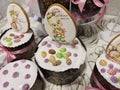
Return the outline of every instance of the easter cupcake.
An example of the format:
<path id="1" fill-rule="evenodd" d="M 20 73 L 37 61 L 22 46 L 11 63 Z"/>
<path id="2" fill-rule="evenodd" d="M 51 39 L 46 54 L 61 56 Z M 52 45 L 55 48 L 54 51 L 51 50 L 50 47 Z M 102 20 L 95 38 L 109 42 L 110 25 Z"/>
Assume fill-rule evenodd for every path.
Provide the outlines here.
<path id="1" fill-rule="evenodd" d="M 44 83 L 38 72 L 37 66 L 31 61 L 23 59 L 21 60 L 17 60 L 19 61 L 12 62 L 3 67 L 0 71 L 0 90 L 43 90 L 44 86 Z"/>
<path id="2" fill-rule="evenodd" d="M 25 11 L 18 3 L 13 2 L 9 4 L 7 11 L 7 15 L 8 23 L 10 24 L 11 28 L 10 28 L 4 32 L 1 36 L 0 40 L 1 44 L 1 50 L 2 48 L 4 52 L 5 50 L 7 54 L 11 54 L 10 57 L 12 54 L 12 57 L 8 58 L 8 62 L 19 59 L 23 58 L 28 59 L 30 59 L 34 54 L 34 50 L 35 52 L 36 45 L 34 37 L 34 33 L 33 32 L 31 28 L 30 30 L 30 25 L 28 17 Z"/>
<path id="3" fill-rule="evenodd" d="M 91 78 L 91 82 L 92 86 L 96 87 L 102 90 L 120 90 L 120 34 L 119 34 L 113 38 L 109 43 L 107 46 L 106 51 L 106 53 L 101 55 L 100 56 L 97 60 L 95 64 L 95 65 Z"/>
<path id="4" fill-rule="evenodd" d="M 48 34 L 48 36 L 47 36 L 41 40 L 38 46 L 38 48 L 35 54 L 35 61 L 39 67 L 39 68 L 43 74 L 46 80 L 50 82 L 55 84 L 60 85 L 68 84 L 72 82 L 81 74 L 85 67 L 86 50 L 85 47 L 79 38 L 76 37 L 77 30 L 75 22 L 70 13 L 62 5 L 58 4 L 53 4 L 55 5 L 49 6 L 51 7 L 47 10 L 45 18 L 45 29 Z"/>

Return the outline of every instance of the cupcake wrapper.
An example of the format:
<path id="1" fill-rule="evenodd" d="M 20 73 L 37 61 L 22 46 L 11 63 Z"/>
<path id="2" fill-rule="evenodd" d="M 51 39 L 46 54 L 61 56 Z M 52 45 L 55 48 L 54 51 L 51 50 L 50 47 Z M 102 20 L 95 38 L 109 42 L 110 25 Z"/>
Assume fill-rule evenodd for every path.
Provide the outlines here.
<path id="1" fill-rule="evenodd" d="M 43 74 L 46 80 L 54 84 L 59 85 L 63 85 L 72 83 L 74 80 L 78 78 L 80 74 L 84 71 L 86 64 L 85 66 L 85 62 L 83 65 L 81 65 L 79 69 L 70 69 L 63 72 L 56 72 L 48 70 L 46 70 L 40 67 L 39 68 Z"/>
<path id="2" fill-rule="evenodd" d="M 120 90 L 120 89 L 117 88 L 113 86 L 105 80 L 103 76 L 101 76 L 101 75 L 98 71 L 96 65 L 95 66 L 92 74 L 94 74 L 101 85 L 107 90 Z M 91 84 L 93 87 L 97 87 L 98 89 L 98 87 L 96 83 L 92 77 L 91 76 L 90 82 L 91 80 Z"/>

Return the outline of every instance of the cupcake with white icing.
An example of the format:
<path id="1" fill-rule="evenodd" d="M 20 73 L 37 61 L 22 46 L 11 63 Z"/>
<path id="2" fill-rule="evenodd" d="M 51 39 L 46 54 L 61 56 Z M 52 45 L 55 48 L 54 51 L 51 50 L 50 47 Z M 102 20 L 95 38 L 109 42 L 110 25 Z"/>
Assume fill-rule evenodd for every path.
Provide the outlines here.
<path id="1" fill-rule="evenodd" d="M 101 90 L 120 90 L 120 34 L 116 36 L 109 42 L 108 46 L 107 44 L 106 53 L 101 55 L 100 56 L 96 61 L 95 66 L 93 70 L 93 72 L 91 78 L 91 82 L 92 86 L 99 88 Z"/>
<path id="2" fill-rule="evenodd" d="M 42 80 L 39 74 L 38 75 L 38 70 L 36 65 L 31 61 L 23 59 L 18 61 L 12 62 L 3 67 L 0 71 L 0 90 L 43 90 L 44 85 Z"/>
<path id="3" fill-rule="evenodd" d="M 35 40 L 34 38 L 34 34 L 32 30 L 30 28 L 30 23 L 27 15 L 25 11 L 18 3 L 13 2 L 9 4 L 7 11 L 7 15 L 8 23 L 9 23 L 11 27 L 2 34 L 0 39 L 1 45 L 2 47 L 0 48 L 6 48 L 3 50 L 10 53 L 6 53 L 9 54 L 14 55 L 10 58 L 8 58 L 8 62 L 15 60 L 24 58 L 27 59 L 31 59 L 31 58 L 34 54 L 34 53 L 36 46 Z"/>
<path id="4" fill-rule="evenodd" d="M 35 60 L 43 74 L 46 79 L 47 80 L 52 83 L 57 84 L 68 84 L 75 80 L 81 74 L 85 67 L 85 65 L 86 51 L 84 46 L 80 39 L 76 37 L 77 30 L 75 22 L 72 17 L 72 16 L 62 5 L 58 4 L 54 4 L 47 10 L 45 18 L 45 29 L 46 31 L 49 35 L 42 39 L 38 46 L 38 48 L 35 54 Z"/>

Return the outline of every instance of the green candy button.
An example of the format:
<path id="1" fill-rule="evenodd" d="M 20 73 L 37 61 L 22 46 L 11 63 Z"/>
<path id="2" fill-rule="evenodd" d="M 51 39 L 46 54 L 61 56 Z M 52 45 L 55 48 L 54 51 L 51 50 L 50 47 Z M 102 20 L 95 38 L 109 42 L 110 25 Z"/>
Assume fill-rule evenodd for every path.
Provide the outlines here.
<path id="1" fill-rule="evenodd" d="M 63 57 L 64 59 L 68 59 L 68 55 L 67 54 L 63 54 Z"/>
<path id="2" fill-rule="evenodd" d="M 60 52 L 63 52 L 61 53 L 66 52 L 66 48 L 60 48 Z"/>
<path id="3" fill-rule="evenodd" d="M 63 57 L 62 53 L 57 53 L 56 56 L 58 58 L 62 58 Z"/>
<path id="4" fill-rule="evenodd" d="M 10 42 L 9 41 L 8 46 L 12 46 L 12 44 L 14 43 Z"/>
<path id="5" fill-rule="evenodd" d="M 12 38 L 8 38 L 7 37 L 6 42 L 11 42 Z"/>

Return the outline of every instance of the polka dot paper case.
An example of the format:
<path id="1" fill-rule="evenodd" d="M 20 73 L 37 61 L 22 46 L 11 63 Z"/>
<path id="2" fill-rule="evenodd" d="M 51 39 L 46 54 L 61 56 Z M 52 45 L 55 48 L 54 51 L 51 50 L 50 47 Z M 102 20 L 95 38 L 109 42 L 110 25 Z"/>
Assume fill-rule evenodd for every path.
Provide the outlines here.
<path id="1" fill-rule="evenodd" d="M 106 50 L 106 54 L 102 54 L 97 60 L 91 77 L 91 82 L 92 86 L 96 87 L 103 90 L 120 90 L 120 59 L 119 61 L 120 53 L 120 49 L 119 51 L 120 45 L 119 47 L 120 41 L 120 35 L 117 35 L 117 36 L 113 38 L 107 46 Z"/>
<path id="2" fill-rule="evenodd" d="M 38 46 L 38 48 L 35 54 L 35 60 L 36 62 L 43 74 L 46 79 L 47 80 L 52 83 L 61 85 L 70 83 L 76 79 L 82 72 L 84 70 L 85 66 L 86 50 L 83 44 L 80 39 L 76 37 L 77 29 L 76 24 L 72 16 L 68 10 L 63 6 L 59 4 L 52 4 L 48 9 L 45 16 L 45 29 L 48 34 L 48 36 L 44 37 L 41 41 Z"/>
<path id="3" fill-rule="evenodd" d="M 38 70 L 36 65 L 31 61 L 23 59 L 21 60 L 20 60 L 10 63 L 3 67 L 0 71 L 0 90 L 43 90 L 44 83 L 41 78 L 39 74 L 38 75 Z"/>
<path id="4" fill-rule="evenodd" d="M 35 40 L 34 38 L 34 34 L 32 30 L 31 28 L 30 30 L 30 23 L 27 15 L 24 9 L 19 4 L 15 2 L 11 2 L 8 7 L 7 11 L 7 15 L 8 23 L 9 23 L 11 27 L 4 31 L 6 32 L 2 33 L 0 40 L 1 44 L 0 46 L 0 50 L 1 50 L 6 53 L 7 53 L 8 58 L 7 56 L 7 58 L 8 62 L 12 62 L 11 61 L 23 58 L 27 59 L 31 59 L 31 58 L 34 54 L 34 53 L 36 46 Z"/>
<path id="5" fill-rule="evenodd" d="M 55 3 L 58 3 L 66 7 L 66 9 L 68 9 L 72 14 L 77 21 L 79 20 L 88 18 L 97 14 L 98 14 L 98 12 L 102 9 L 100 8 L 104 8 L 107 4 L 109 1 L 110 0 L 38 0 L 41 13 L 43 17 L 44 17 L 47 10 L 49 6 Z"/>

